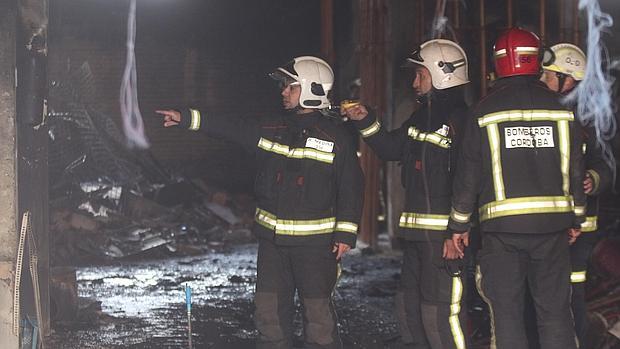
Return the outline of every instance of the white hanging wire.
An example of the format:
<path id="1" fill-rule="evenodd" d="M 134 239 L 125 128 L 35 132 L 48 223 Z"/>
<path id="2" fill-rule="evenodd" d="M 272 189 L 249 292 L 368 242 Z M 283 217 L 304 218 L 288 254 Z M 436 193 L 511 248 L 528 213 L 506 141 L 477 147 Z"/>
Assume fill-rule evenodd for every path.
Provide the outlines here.
<path id="1" fill-rule="evenodd" d="M 448 23 L 448 19 L 445 15 L 445 11 L 447 2 L 447 0 L 437 0 L 436 5 L 435 13 L 432 24 L 432 39 L 440 38 L 445 31 Z"/>
<path id="2" fill-rule="evenodd" d="M 132 148 L 135 147 L 145 149 L 149 147 L 149 143 L 144 132 L 144 123 L 139 108 L 137 88 L 137 78 L 135 52 L 136 22 L 136 0 L 131 0 L 128 17 L 127 43 L 126 44 L 127 48 L 126 63 L 121 83 L 120 92 L 120 109 L 123 122 L 123 127 L 128 147 Z"/>
<path id="3" fill-rule="evenodd" d="M 577 115 L 583 125 L 593 127 L 596 133 L 597 141 L 601 148 L 603 157 L 612 170 L 615 178 L 615 159 L 609 143 L 616 133 L 615 109 L 612 97 L 612 87 L 614 80 L 609 73 L 609 59 L 607 50 L 601 39 L 601 33 L 613 25 L 613 18 L 608 14 L 601 11 L 598 0 L 579 0 L 579 10 L 586 10 L 588 31 L 587 41 L 587 59 L 585 76 L 582 82 L 568 95 L 564 99 L 565 104 L 577 105 Z M 606 59 L 602 60 L 604 54 Z"/>

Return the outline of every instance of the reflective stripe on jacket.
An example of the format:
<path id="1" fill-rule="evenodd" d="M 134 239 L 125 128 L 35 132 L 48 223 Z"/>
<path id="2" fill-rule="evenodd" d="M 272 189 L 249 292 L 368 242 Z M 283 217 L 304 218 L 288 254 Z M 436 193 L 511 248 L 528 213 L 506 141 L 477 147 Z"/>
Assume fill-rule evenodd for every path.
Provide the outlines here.
<path id="1" fill-rule="evenodd" d="M 305 114 L 286 113 L 262 119 L 225 117 L 203 113 L 193 108 L 182 112 L 181 126 L 194 130 L 204 130 L 207 134 L 237 143 L 257 157 L 257 170 L 254 189 L 257 203 L 255 232 L 259 238 L 273 239 L 277 244 L 292 245 L 345 243 L 351 246 L 355 246 L 363 201 L 363 179 L 352 136 L 343 125 L 316 112 Z"/>
<path id="2" fill-rule="evenodd" d="M 464 131 L 461 156 L 458 163 L 449 227 L 456 231 L 465 231 L 469 229 L 471 213 L 477 208 L 483 231 L 539 233 L 558 231 L 570 227 L 578 227 L 585 219 L 585 196 L 582 183 L 583 165 L 580 134 L 572 112 L 560 104 L 558 96 L 532 77 L 511 77 L 498 80 L 493 90 L 475 107 Z"/>
<path id="3" fill-rule="evenodd" d="M 452 88 L 445 90 L 433 90 L 430 95 L 423 98 L 419 107 L 400 127 L 390 131 L 372 114 L 362 120 L 353 122 L 363 139 L 383 161 L 399 161 L 401 165 L 401 181 L 405 191 L 404 209 L 399 218 L 397 236 L 413 241 L 442 240 L 450 236 L 447 229 L 452 189 L 452 178 L 458 151 L 458 139 L 467 111 L 467 107 L 463 100 L 462 89 Z"/>

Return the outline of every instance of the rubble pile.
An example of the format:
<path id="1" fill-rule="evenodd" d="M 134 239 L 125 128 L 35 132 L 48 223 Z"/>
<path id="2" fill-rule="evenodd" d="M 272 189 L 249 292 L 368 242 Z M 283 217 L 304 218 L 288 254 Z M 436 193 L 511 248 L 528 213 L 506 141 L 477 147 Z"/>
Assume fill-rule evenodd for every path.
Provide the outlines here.
<path id="1" fill-rule="evenodd" d="M 69 70 L 61 81 L 54 81 L 50 88 L 49 125 L 50 147 L 49 155 L 50 199 L 50 216 L 51 262 L 53 266 L 73 265 L 141 255 L 148 251 L 177 255 L 201 253 L 208 244 L 220 244 L 228 240 L 243 241 L 251 239 L 249 229 L 252 221 L 254 206 L 250 196 L 241 194 L 234 196 L 208 185 L 201 179 L 191 179 L 183 174 L 183 169 L 177 169 L 175 174 L 162 166 L 147 152 L 128 149 L 116 124 L 98 105 L 93 76 L 87 63 L 78 68 Z"/>
<path id="2" fill-rule="evenodd" d="M 587 341 L 591 348 L 614 348 L 620 345 L 620 227 L 620 218 L 606 229 L 603 237 L 595 246 L 592 256 L 592 265 L 588 272 L 587 294 L 588 309 L 590 324 Z"/>
<path id="3" fill-rule="evenodd" d="M 250 229 L 253 217 L 253 205 L 251 197 L 239 194 L 234 200 L 226 192 L 210 189 L 202 190 L 196 183 L 202 184 L 200 180 L 186 181 L 165 185 L 150 185 L 147 191 L 140 192 L 130 188 L 103 181 L 69 186 L 66 197 L 55 201 L 51 208 L 50 236 L 52 240 L 52 266 L 83 264 L 133 256 L 139 257 L 149 253 L 154 256 L 164 255 L 187 255 L 204 253 L 207 246 L 218 245 L 229 241 L 246 242 L 252 239 Z"/>

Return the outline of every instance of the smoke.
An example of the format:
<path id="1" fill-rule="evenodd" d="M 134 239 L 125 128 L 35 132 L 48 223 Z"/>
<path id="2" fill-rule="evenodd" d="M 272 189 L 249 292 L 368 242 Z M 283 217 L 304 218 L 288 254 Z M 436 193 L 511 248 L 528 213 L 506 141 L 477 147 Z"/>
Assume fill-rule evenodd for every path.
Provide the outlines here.
<path id="1" fill-rule="evenodd" d="M 448 21 L 447 17 L 443 16 L 439 16 L 441 17 L 435 17 L 433 20 L 433 27 L 432 38 L 439 38 L 446 30 L 447 25 Z"/>
<path id="2" fill-rule="evenodd" d="M 432 27 L 432 39 L 439 38 L 445 32 L 448 21 L 448 19 L 445 15 L 445 12 L 447 0 L 437 0 L 436 4 L 435 13 L 433 20 Z"/>
<path id="3" fill-rule="evenodd" d="M 579 10 L 586 10 L 588 27 L 587 46 L 587 61 L 585 77 L 578 87 L 565 97 L 564 102 L 573 105 L 577 104 L 577 115 L 582 124 L 594 128 L 596 133 L 597 141 L 601 148 L 603 157 L 614 173 L 615 178 L 615 160 L 609 142 L 616 133 L 616 120 L 614 116 L 614 107 L 612 99 L 612 87 L 614 80 L 609 73 L 609 68 L 604 65 L 609 62 L 608 53 L 601 39 L 601 33 L 613 25 L 613 18 L 608 14 L 601 11 L 598 0 L 579 0 Z"/>
<path id="4" fill-rule="evenodd" d="M 120 107 L 124 131 L 127 141 L 128 147 L 149 148 L 149 143 L 144 133 L 144 126 L 138 102 L 136 62 L 134 49 L 136 32 L 136 0 L 131 0 L 128 17 L 127 48 L 126 64 L 120 87 Z"/>
<path id="5" fill-rule="evenodd" d="M 461 6 L 466 9 L 468 8 L 465 0 L 437 0 L 436 2 L 434 18 L 433 17 L 431 32 L 431 39 L 435 39 L 444 37 L 449 37 L 453 42 L 458 42 L 456 33 L 445 14 L 448 1 L 450 1 L 458 3 L 457 8 L 456 6 L 458 12 L 458 6 Z"/>

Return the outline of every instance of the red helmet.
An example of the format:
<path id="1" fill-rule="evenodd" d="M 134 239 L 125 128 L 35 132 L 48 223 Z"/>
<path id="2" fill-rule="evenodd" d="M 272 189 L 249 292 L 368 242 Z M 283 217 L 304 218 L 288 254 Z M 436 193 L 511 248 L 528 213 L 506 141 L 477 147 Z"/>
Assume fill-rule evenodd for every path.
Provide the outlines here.
<path id="1" fill-rule="evenodd" d="M 540 41 L 537 35 L 531 32 L 518 28 L 511 28 L 502 33 L 497 39 L 494 46 L 494 55 L 495 69 L 499 78 L 504 77 L 522 75 L 537 75 L 540 71 L 540 63 L 538 58 L 540 50 Z"/>

